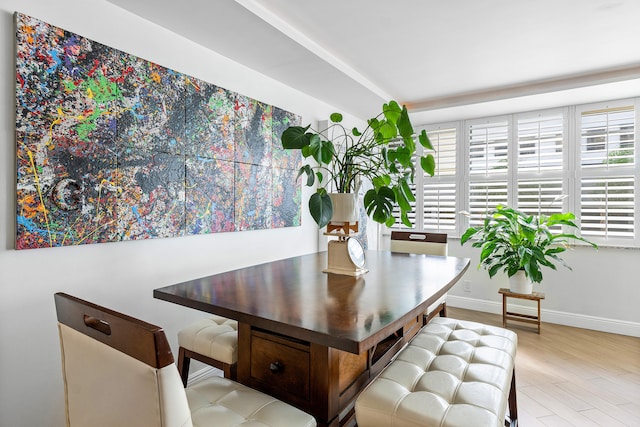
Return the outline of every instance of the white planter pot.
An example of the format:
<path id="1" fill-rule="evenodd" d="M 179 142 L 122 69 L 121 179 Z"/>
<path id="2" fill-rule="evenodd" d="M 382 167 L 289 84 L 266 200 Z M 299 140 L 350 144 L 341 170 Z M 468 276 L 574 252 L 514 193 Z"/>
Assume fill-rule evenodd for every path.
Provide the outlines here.
<path id="1" fill-rule="evenodd" d="M 509 278 L 510 286 L 510 291 L 515 293 L 524 294 L 531 294 L 533 290 L 533 284 L 526 275 L 524 271 L 520 270 L 514 275 Z"/>
<path id="2" fill-rule="evenodd" d="M 359 216 L 357 200 L 358 201 L 357 193 L 330 193 L 329 196 L 331 198 L 333 209 L 333 215 L 331 219 L 332 222 L 347 222 L 352 223 L 358 221 Z"/>

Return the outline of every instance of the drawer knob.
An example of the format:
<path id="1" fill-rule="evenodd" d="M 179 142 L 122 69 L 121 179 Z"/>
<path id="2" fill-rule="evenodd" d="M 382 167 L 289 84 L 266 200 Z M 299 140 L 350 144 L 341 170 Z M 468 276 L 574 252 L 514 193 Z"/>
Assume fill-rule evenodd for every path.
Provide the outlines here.
<path id="1" fill-rule="evenodd" d="M 276 373 L 282 370 L 283 366 L 281 363 L 276 361 L 271 363 L 270 364 L 269 368 L 271 372 Z"/>

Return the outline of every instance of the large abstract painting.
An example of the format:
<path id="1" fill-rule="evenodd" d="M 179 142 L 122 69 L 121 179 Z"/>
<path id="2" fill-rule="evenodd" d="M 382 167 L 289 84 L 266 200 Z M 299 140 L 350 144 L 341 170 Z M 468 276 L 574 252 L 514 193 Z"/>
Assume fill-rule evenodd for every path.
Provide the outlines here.
<path id="1" fill-rule="evenodd" d="M 109 47 L 20 13 L 16 13 L 17 60 L 16 81 L 17 183 L 17 249 L 37 248 L 296 226 L 300 225 L 301 188 L 297 181 L 297 172 L 302 160 L 299 153 L 281 149 L 280 138 L 287 126 L 300 123 L 300 117 L 292 113 Z"/>

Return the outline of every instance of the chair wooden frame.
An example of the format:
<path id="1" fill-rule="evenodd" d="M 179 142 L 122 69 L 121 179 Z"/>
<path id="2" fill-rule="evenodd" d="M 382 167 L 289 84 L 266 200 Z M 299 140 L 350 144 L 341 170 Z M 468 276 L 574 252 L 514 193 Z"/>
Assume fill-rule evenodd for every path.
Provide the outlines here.
<path id="1" fill-rule="evenodd" d="M 64 293 L 56 293 L 54 296 L 58 321 L 67 326 L 93 338 L 150 366 L 159 369 L 175 362 L 167 339 L 164 330 L 160 327 L 75 297 Z"/>
<path id="2" fill-rule="evenodd" d="M 199 353 L 190 350 L 183 347 L 179 347 L 177 366 L 184 386 L 187 386 L 190 364 L 191 358 L 219 369 L 223 371 L 224 377 L 233 380 L 237 380 L 237 363 L 233 364 L 228 364 L 218 360 L 210 358 Z"/>

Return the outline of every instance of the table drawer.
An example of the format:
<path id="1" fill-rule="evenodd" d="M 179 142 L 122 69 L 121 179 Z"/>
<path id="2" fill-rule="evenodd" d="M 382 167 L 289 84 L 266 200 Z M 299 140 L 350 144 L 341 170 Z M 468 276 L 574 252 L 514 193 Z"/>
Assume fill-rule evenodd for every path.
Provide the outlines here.
<path id="1" fill-rule="evenodd" d="M 289 394 L 305 400 L 309 400 L 310 366 L 310 356 L 308 348 L 295 342 L 289 342 L 276 336 L 271 337 L 266 333 L 253 332 L 251 342 L 251 375 L 252 381 L 257 381 L 266 389 L 273 390 L 277 395 Z"/>
<path id="2" fill-rule="evenodd" d="M 410 321 L 405 324 L 403 328 L 403 335 L 405 338 L 405 342 L 410 341 L 418 332 L 422 328 L 423 324 L 423 315 L 421 314 L 417 316 Z"/>

